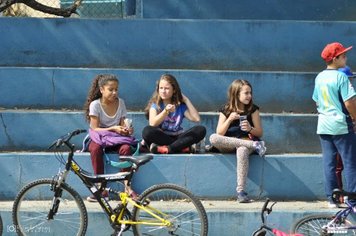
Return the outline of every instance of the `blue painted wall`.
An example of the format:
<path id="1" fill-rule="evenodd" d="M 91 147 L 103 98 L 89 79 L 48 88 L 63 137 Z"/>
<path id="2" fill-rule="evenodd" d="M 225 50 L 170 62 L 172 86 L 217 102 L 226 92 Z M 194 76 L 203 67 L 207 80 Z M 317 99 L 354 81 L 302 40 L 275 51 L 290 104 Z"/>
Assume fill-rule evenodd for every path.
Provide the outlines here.
<path id="1" fill-rule="evenodd" d="M 134 111 L 142 111 L 145 107 L 155 88 L 155 83 L 163 73 L 172 73 L 179 82 L 183 93 L 189 97 L 200 112 L 217 111 L 225 102 L 228 87 L 234 79 L 246 79 L 253 85 L 254 101 L 260 107 L 262 112 L 275 113 L 284 112 L 311 113 L 316 111 L 315 105 L 311 98 L 316 73 L 255 72 L 233 71 L 209 71 L 187 70 L 161 70 L 123 69 L 53 68 L 26 68 L 0 67 L 0 107 L 6 108 L 57 109 L 82 109 L 93 78 L 99 73 L 112 73 L 117 75 L 120 81 L 119 96 L 124 99 L 127 109 Z M 31 87 L 32 83 L 36 87 Z"/>
<path id="2" fill-rule="evenodd" d="M 182 0 L 178 1 L 174 0 L 141 0 L 142 4 L 142 14 L 143 18 L 163 18 L 186 19 L 255 19 L 259 20 L 263 19 L 272 20 L 295 20 L 348 21 L 355 21 L 356 19 L 354 12 L 356 8 L 356 2 L 353 0 L 339 0 L 336 2 L 333 0 L 318 1 L 302 0 L 287 1 L 273 0 L 260 0 L 256 1 L 244 0 L 226 0 L 222 1 L 208 0 Z"/>
<path id="3" fill-rule="evenodd" d="M 33 150 L 40 151 L 46 151 L 46 148 L 57 138 L 75 129 L 88 129 L 88 124 L 84 121 L 84 116 L 82 112 L 51 111 L 6 111 L 0 112 L 0 150 L 9 151 L 29 151 Z M 320 153 L 320 145 L 318 137 L 316 134 L 317 116 L 308 114 L 298 115 L 262 114 L 262 124 L 264 128 L 264 139 L 268 148 L 267 153 L 273 154 L 288 153 Z M 201 117 L 201 124 L 205 126 L 207 130 L 206 142 L 208 143 L 209 135 L 215 132 L 218 117 L 218 113 L 203 113 Z M 132 117 L 135 130 L 135 136 L 141 139 L 141 133 L 143 129 L 148 123 L 142 112 L 134 112 L 127 115 Z M 77 147 L 81 147 L 82 137 L 74 140 Z M 182 124 L 186 128 L 191 127 L 194 123 L 186 121 Z"/>
<path id="4" fill-rule="evenodd" d="M 354 22 L 279 21 L 197 20 L 159 20 L 155 19 L 133 20 L 44 19 L 10 18 L 0 18 L 0 28 L 1 42 L 0 55 L 7 55 L 0 58 L 0 66 L 32 66 L 55 67 L 92 67 L 115 68 L 205 69 L 222 70 L 257 71 L 318 71 L 326 66 L 320 57 L 320 52 L 327 43 L 334 41 L 339 41 L 348 46 L 356 42 L 356 28 Z M 356 53 L 350 52 L 348 56 L 351 64 L 356 60 Z"/>
<path id="5" fill-rule="evenodd" d="M 216 155 L 208 154 L 197 154 L 193 155 L 155 155 L 154 159 L 140 169 L 135 176 L 133 182 L 134 189 L 139 193 L 154 184 L 165 183 L 174 183 L 186 187 L 199 197 L 211 199 L 228 199 L 235 198 L 236 192 L 236 156 L 232 154 L 220 154 Z M 289 155 L 269 155 L 264 159 L 254 154 L 250 159 L 250 165 L 246 190 L 253 199 L 263 199 L 267 196 L 276 200 L 309 200 L 324 199 L 324 189 L 322 169 L 322 160 L 320 155 L 304 155 L 293 154 Z M 24 185 L 38 178 L 52 178 L 58 171 L 61 166 L 52 153 L 0 153 L 0 158 L 2 162 L 0 176 L 0 183 L 3 187 L 0 193 L 0 200 L 11 200 Z M 71 174 L 68 181 L 84 198 L 89 192 L 77 177 Z M 85 170 L 92 171 L 89 153 L 76 153 L 76 160 Z M 107 173 L 114 173 L 119 170 L 110 166 L 105 168 Z M 117 160 L 117 155 L 110 155 L 111 160 Z M 111 185 L 116 189 L 121 189 L 120 185 Z"/>

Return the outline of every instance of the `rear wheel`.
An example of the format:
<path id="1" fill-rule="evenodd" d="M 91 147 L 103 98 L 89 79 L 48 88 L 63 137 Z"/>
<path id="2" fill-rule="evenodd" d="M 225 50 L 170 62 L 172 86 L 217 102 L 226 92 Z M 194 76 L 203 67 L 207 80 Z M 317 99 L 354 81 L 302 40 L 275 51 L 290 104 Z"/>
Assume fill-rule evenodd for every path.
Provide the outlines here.
<path id="1" fill-rule="evenodd" d="M 133 219 L 138 222 L 141 222 L 142 224 L 133 225 L 133 230 L 135 235 L 156 235 L 154 236 L 163 235 L 188 235 L 186 236 L 195 235 L 206 236 L 208 231 L 208 219 L 204 208 L 200 201 L 189 191 L 182 187 L 172 184 L 159 184 L 151 187 L 146 190 L 140 195 L 139 199 L 142 203 L 146 204 L 146 208 L 163 219 L 169 221 L 169 225 L 162 226 L 162 221 L 154 217 L 143 210 L 135 207 L 133 210 Z"/>
<path id="2" fill-rule="evenodd" d="M 326 227 L 327 224 L 331 222 L 332 219 L 334 219 L 334 215 L 324 214 L 314 215 L 306 216 L 297 221 L 292 227 L 292 233 L 297 233 L 302 234 L 305 236 L 312 236 L 319 235 L 323 236 L 336 235 L 356 235 L 356 230 L 349 230 L 343 228 L 348 227 L 354 225 L 350 221 L 346 220 L 343 222 L 337 222 L 329 227 Z"/>
<path id="3" fill-rule="evenodd" d="M 14 202 L 12 213 L 13 222 L 18 234 L 23 235 L 85 235 L 88 220 L 86 208 L 79 194 L 67 184 L 63 183 L 60 189 L 60 194 L 58 198 L 54 198 L 54 190 L 55 182 L 51 179 L 40 179 L 28 184 L 21 189 Z M 55 200 L 58 204 L 52 217 L 48 215 L 52 207 Z"/>

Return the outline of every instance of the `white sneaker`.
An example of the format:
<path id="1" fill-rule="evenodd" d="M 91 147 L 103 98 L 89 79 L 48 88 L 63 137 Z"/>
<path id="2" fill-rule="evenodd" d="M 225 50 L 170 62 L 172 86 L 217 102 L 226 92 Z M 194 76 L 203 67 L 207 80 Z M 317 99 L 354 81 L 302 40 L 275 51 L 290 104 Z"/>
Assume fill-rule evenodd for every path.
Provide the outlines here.
<path id="1" fill-rule="evenodd" d="M 339 204 L 332 201 L 329 201 L 328 204 L 328 208 L 332 209 L 335 208 L 339 208 Z"/>
<path id="2" fill-rule="evenodd" d="M 255 151 L 260 155 L 258 156 L 264 157 L 265 153 L 267 149 L 265 146 L 265 142 L 263 141 L 256 141 L 254 147 L 255 145 Z"/>

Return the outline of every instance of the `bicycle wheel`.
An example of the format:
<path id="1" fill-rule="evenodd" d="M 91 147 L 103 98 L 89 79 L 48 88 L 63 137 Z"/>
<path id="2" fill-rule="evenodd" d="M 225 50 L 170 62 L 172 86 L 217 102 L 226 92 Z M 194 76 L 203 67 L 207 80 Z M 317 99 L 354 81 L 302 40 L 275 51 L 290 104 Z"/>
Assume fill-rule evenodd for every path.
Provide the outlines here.
<path id="1" fill-rule="evenodd" d="M 0 214 L 0 235 L 2 235 L 3 231 L 3 224 L 2 219 Z"/>
<path id="2" fill-rule="evenodd" d="M 333 219 L 334 219 L 334 215 L 324 214 L 320 214 L 316 215 L 312 215 L 303 217 L 294 224 L 291 229 L 292 233 L 297 233 L 302 234 L 305 236 L 313 236 L 317 235 L 326 236 L 337 234 L 335 235 L 356 235 L 356 231 L 352 230 L 347 230 L 343 228 L 348 227 L 353 225 L 350 221 L 346 220 L 340 223 L 336 223 L 327 228 L 326 229 L 326 225 Z"/>
<path id="3" fill-rule="evenodd" d="M 53 217 L 53 219 L 48 220 L 48 215 L 51 208 L 54 196 L 54 191 L 52 187 L 53 179 L 41 179 L 30 183 L 23 187 L 18 194 L 15 199 L 12 211 L 13 222 L 16 230 L 19 235 L 85 235 L 88 220 L 86 208 L 79 194 L 64 182 L 61 187 L 62 192 L 59 199 L 59 204 L 57 212 Z"/>
<path id="4" fill-rule="evenodd" d="M 159 184 L 151 187 L 146 190 L 140 195 L 139 200 L 152 212 L 162 218 L 171 222 L 171 225 L 167 226 L 158 225 L 163 222 L 152 216 L 142 209 L 134 207 L 133 212 L 133 219 L 140 224 L 133 225 L 133 231 L 135 235 L 156 235 L 154 236 L 163 235 L 195 235 L 206 236 L 208 231 L 208 219 L 204 208 L 200 201 L 189 191 L 182 187 L 172 184 Z"/>

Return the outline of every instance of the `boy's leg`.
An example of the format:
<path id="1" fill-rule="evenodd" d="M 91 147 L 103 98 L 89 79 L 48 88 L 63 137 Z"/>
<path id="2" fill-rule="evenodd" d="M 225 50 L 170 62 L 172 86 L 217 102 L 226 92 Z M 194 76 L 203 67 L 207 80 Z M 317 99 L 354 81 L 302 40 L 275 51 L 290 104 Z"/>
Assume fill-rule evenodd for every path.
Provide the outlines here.
<path id="1" fill-rule="evenodd" d="M 344 189 L 348 192 L 356 192 L 356 177 L 355 179 L 356 173 L 356 134 L 354 133 L 348 133 L 350 134 L 340 135 L 335 138 L 335 143 L 341 156 L 344 167 L 344 171 L 343 172 L 345 177 L 346 183 Z"/>
<path id="2" fill-rule="evenodd" d="M 331 135 L 320 135 L 320 139 L 322 151 L 323 163 L 324 174 L 325 184 L 325 191 L 326 195 L 329 200 L 331 199 L 333 189 L 337 188 L 338 186 L 336 175 L 336 155 L 337 151 L 335 146 L 333 142 L 333 136 Z"/>
<path id="3" fill-rule="evenodd" d="M 336 172 L 337 180 L 339 188 L 340 189 L 342 190 L 343 188 L 342 178 L 343 164 L 341 157 L 339 153 L 337 153 L 336 156 L 337 163 L 336 168 Z"/>

